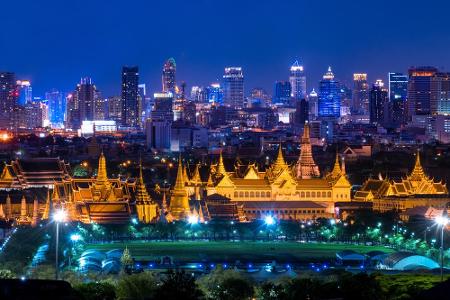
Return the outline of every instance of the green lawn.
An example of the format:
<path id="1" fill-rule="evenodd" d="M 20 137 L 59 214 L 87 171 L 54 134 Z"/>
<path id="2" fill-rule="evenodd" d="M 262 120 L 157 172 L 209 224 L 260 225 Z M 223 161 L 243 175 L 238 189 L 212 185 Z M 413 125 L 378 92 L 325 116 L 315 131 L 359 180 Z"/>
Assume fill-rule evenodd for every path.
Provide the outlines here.
<path id="1" fill-rule="evenodd" d="M 268 262 L 275 260 L 278 262 L 308 262 L 334 259 L 336 252 L 344 250 L 353 250 L 360 253 L 366 253 L 370 251 L 379 250 L 387 252 L 391 252 L 394 250 L 378 246 L 345 245 L 343 244 L 320 244 L 310 243 L 306 244 L 295 242 L 205 242 L 136 242 L 105 244 L 90 244 L 85 248 L 106 251 L 113 249 L 123 249 L 127 246 L 132 256 L 138 260 L 154 260 L 164 256 L 172 256 L 176 262 L 194 262 L 198 261 L 223 262 L 233 262 L 237 260 L 244 262 Z"/>

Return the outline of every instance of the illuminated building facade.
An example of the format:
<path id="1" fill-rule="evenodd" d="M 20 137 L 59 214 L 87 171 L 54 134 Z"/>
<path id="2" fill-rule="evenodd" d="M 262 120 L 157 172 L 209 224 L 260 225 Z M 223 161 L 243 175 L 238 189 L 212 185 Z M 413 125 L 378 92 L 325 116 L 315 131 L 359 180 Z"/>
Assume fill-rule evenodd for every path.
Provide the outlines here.
<path id="1" fill-rule="evenodd" d="M 64 120 L 65 110 L 66 112 L 65 104 L 66 104 L 64 100 L 65 100 L 62 93 L 54 89 L 50 91 L 45 93 L 45 97 L 48 102 L 49 116 L 49 120 L 52 125 L 63 124 Z"/>
<path id="2" fill-rule="evenodd" d="M 34 219 L 44 220 L 49 218 L 53 210 L 57 208 L 64 209 L 68 215 L 68 221 L 77 221 L 85 223 L 114 224 L 129 223 L 132 216 L 136 215 L 144 223 L 155 222 L 159 213 L 158 205 L 148 196 L 141 171 L 138 180 L 117 178 L 113 179 L 107 177 L 105 156 L 101 153 L 99 160 L 96 178 L 73 178 L 70 174 L 70 167 L 62 161 L 56 158 L 37 159 L 25 161 L 14 161 L 5 166 L 0 177 L 0 217 L 9 220 L 15 220 L 20 224 L 28 224 Z M 12 203 L 11 198 L 20 198 L 20 210 L 17 203 Z"/>
<path id="3" fill-rule="evenodd" d="M 367 73 L 354 73 L 353 76 L 353 82 L 352 103 L 351 110 L 353 114 L 358 114 L 369 115 L 369 86 L 367 80 Z"/>
<path id="4" fill-rule="evenodd" d="M 291 83 L 288 81 L 276 81 L 274 85 L 274 90 L 273 95 L 272 102 L 274 105 L 283 106 L 287 106 L 290 104 L 291 90 Z"/>
<path id="5" fill-rule="evenodd" d="M 17 100 L 19 95 L 17 90 L 16 79 L 15 74 L 11 72 L 1 72 L 0 75 L 0 127 L 9 129 L 13 128 L 14 124 L 13 118 L 15 109 L 17 105 Z"/>
<path id="6" fill-rule="evenodd" d="M 319 118 L 330 119 L 336 119 L 340 117 L 340 110 L 341 104 L 340 89 L 339 82 L 334 79 L 334 75 L 330 66 L 327 71 L 324 75 L 322 79 L 319 84 L 318 107 L 318 112 Z"/>
<path id="7" fill-rule="evenodd" d="M 162 76 L 162 92 L 166 93 L 171 92 L 171 93 L 175 93 L 176 83 L 176 63 L 174 59 L 175 58 L 169 58 L 165 63 L 163 67 Z"/>
<path id="8" fill-rule="evenodd" d="M 397 181 L 385 178 L 373 179 L 368 179 L 363 185 L 360 190 L 355 193 L 354 200 L 359 201 L 368 201 L 373 202 L 373 209 L 379 211 L 385 211 L 396 210 L 401 211 L 418 206 L 426 206 L 443 207 L 450 199 L 447 187 L 442 181 L 435 181 L 431 178 L 427 176 L 421 164 L 419 152 L 418 152 L 413 170 L 407 177 Z"/>
<path id="9" fill-rule="evenodd" d="M 290 95 L 294 100 L 298 100 L 305 99 L 307 94 L 306 89 L 306 77 L 304 71 L 304 66 L 302 65 L 297 61 L 295 61 L 293 65 L 290 68 L 290 73 L 289 80 L 291 88 L 291 95 Z"/>
<path id="10" fill-rule="evenodd" d="M 121 93 L 122 100 L 122 111 L 121 116 L 122 120 L 121 125 L 125 127 L 139 127 L 141 123 L 141 108 L 139 102 L 139 95 L 138 91 L 139 79 L 139 71 L 137 66 L 131 67 L 122 67 L 122 95 Z"/>
<path id="11" fill-rule="evenodd" d="M 387 117 L 388 95 L 388 89 L 384 88 L 384 84 L 381 80 L 377 80 L 373 85 L 372 89 L 370 90 L 369 101 L 369 105 L 370 123 L 380 125 L 384 124 Z"/>
<path id="12" fill-rule="evenodd" d="M 224 105 L 228 106 L 233 108 L 240 109 L 244 108 L 244 79 L 243 72 L 241 67 L 227 67 L 223 76 Z"/>
<path id="13" fill-rule="evenodd" d="M 404 74 L 400 73 L 392 73 L 392 72 L 388 74 L 389 80 L 389 94 L 390 114 L 391 112 L 390 120 L 393 126 L 398 126 L 405 123 L 406 119 L 406 105 L 407 101 L 408 81 L 408 76 Z"/>
<path id="14" fill-rule="evenodd" d="M 408 88 L 407 98 L 408 104 L 408 116 L 411 120 L 411 118 L 416 115 L 431 115 L 432 89 L 432 79 L 438 71 L 435 67 L 419 67 L 417 68 L 410 68 L 408 71 L 409 75 Z"/>
<path id="15" fill-rule="evenodd" d="M 67 103 L 66 108 L 67 112 L 66 127 L 71 129 L 76 130 L 81 128 L 82 121 L 87 120 L 91 121 L 96 119 L 96 110 L 97 102 L 101 99 L 100 92 L 98 91 L 91 78 L 86 77 L 81 79 L 80 83 L 77 86 L 73 93 L 69 94 L 66 99 Z"/>

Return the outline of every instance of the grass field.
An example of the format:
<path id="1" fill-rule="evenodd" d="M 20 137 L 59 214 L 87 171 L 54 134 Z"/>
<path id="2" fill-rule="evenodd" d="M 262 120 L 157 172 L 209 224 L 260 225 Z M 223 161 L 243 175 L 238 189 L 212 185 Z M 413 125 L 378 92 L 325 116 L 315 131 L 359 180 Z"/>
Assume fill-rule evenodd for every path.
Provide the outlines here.
<path id="1" fill-rule="evenodd" d="M 95 249 L 103 251 L 128 248 L 131 254 L 135 259 L 150 261 L 157 259 L 163 256 L 172 256 L 176 262 L 197 262 L 204 261 L 220 263 L 221 262 L 232 262 L 239 260 L 242 262 L 266 262 L 274 260 L 278 262 L 311 262 L 335 259 L 335 253 L 344 250 L 353 250 L 360 253 L 365 253 L 376 250 L 391 252 L 394 250 L 378 246 L 347 245 L 341 244 L 324 244 L 289 242 L 129 242 L 127 243 L 99 244 L 91 244 L 87 245 L 86 249 Z"/>

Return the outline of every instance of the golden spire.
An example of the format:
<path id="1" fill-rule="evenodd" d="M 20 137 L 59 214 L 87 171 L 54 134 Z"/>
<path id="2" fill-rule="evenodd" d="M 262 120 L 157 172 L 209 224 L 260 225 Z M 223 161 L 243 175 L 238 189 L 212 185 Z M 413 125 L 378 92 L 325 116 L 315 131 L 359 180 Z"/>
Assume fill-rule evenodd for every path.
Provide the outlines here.
<path id="1" fill-rule="evenodd" d="M 187 170 L 187 168 L 185 165 L 183 168 L 183 176 L 185 184 L 189 183 L 189 178 Z"/>
<path id="2" fill-rule="evenodd" d="M 420 180 L 426 177 L 425 173 L 422 166 L 421 167 L 420 154 L 419 150 L 417 150 L 415 165 L 409 177 L 412 179 Z"/>
<path id="3" fill-rule="evenodd" d="M 0 179 L 3 180 L 8 181 L 12 181 L 13 179 L 13 177 L 10 172 L 7 165 L 5 164 L 7 163 L 5 163 L 2 173 L 0 176 Z"/>
<path id="4" fill-rule="evenodd" d="M 106 184 L 104 185 L 109 184 L 109 181 L 107 176 L 106 161 L 106 160 L 102 150 L 99 158 L 98 167 L 97 176 L 96 180 L 97 184 L 99 183 Z"/>
<path id="5" fill-rule="evenodd" d="M 180 189 L 184 190 L 185 185 L 184 184 L 183 169 L 181 154 L 179 157 L 179 160 L 177 172 L 177 176 L 174 188 L 176 190 L 180 190 Z"/>
<path id="6" fill-rule="evenodd" d="M 6 201 L 6 210 L 5 214 L 7 219 L 11 218 L 12 216 L 12 212 L 11 199 L 9 194 L 7 194 Z"/>
<path id="7" fill-rule="evenodd" d="M 227 174 L 224 164 L 223 160 L 222 151 L 220 151 L 219 161 L 216 169 L 216 173 L 218 174 L 225 175 Z"/>
<path id="8" fill-rule="evenodd" d="M 201 179 L 199 171 L 199 164 L 196 164 L 196 165 L 193 176 L 192 177 L 192 182 L 195 184 L 199 184 L 201 183 Z"/>
<path id="9" fill-rule="evenodd" d="M 137 202 L 147 202 L 151 200 L 146 188 L 143 178 L 142 165 L 142 164 L 140 161 L 139 168 L 139 178 L 136 185 L 136 193 L 135 197 Z"/>
<path id="10" fill-rule="evenodd" d="M 49 219 L 51 213 L 51 209 L 52 203 L 51 204 L 50 192 L 48 188 L 47 191 L 47 197 L 45 206 L 44 211 L 42 217 L 43 220 Z"/>
<path id="11" fill-rule="evenodd" d="M 278 150 L 277 158 L 274 164 L 277 165 L 281 166 L 281 165 L 285 166 L 286 164 L 286 162 L 285 162 L 282 150 L 282 146 L 280 142 L 280 144 Z"/>
<path id="12" fill-rule="evenodd" d="M 18 220 L 21 222 L 26 222 L 27 220 L 27 207 L 26 200 L 25 196 L 22 196 L 21 203 L 20 219 Z"/>
<path id="13" fill-rule="evenodd" d="M 336 158 L 335 163 L 333 169 L 331 173 L 331 177 L 334 178 L 335 178 L 339 177 L 342 173 L 341 166 L 340 168 L 339 155 L 337 151 L 336 152 Z"/>
<path id="14" fill-rule="evenodd" d="M 309 125 L 306 121 L 304 125 L 303 135 L 301 139 L 301 148 L 299 158 L 296 165 L 296 178 L 309 179 L 315 177 L 319 177 L 320 173 L 319 169 L 314 160 L 312 153 L 312 148 L 310 140 L 310 130 Z"/>
<path id="15" fill-rule="evenodd" d="M 38 218 L 39 205 L 38 200 L 35 196 L 33 204 L 33 208 L 32 223 L 31 222 L 32 227 L 36 227 L 38 224 Z"/>

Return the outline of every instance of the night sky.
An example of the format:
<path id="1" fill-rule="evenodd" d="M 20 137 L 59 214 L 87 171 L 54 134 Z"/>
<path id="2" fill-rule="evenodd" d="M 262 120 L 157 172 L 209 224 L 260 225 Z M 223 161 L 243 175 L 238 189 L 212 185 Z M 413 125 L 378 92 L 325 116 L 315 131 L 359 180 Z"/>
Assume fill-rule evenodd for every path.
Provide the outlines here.
<path id="1" fill-rule="evenodd" d="M 161 88 L 161 67 L 167 58 L 173 56 L 178 64 L 177 80 L 184 80 L 189 85 L 205 85 L 222 77 L 224 66 L 243 66 L 247 91 L 255 87 L 264 87 L 272 94 L 273 81 L 287 79 L 289 66 L 296 59 L 303 61 L 307 73 L 308 89 L 315 87 L 329 64 L 338 78 L 350 82 L 352 72 L 367 72 L 371 82 L 378 78 L 385 79 L 388 71 L 405 71 L 411 65 L 433 65 L 449 71 L 450 67 L 450 2 L 445 0 L 380 0 L 376 1 L 332 0 L 170 0 L 92 0 L 88 1 L 74 0 L 11 0 L 0 3 L 0 71 L 14 71 L 20 79 L 31 79 L 35 97 L 52 88 L 71 91 L 82 76 L 91 76 L 105 97 L 120 93 L 120 74 L 122 65 L 139 65 L 141 80 L 153 92 Z"/>

